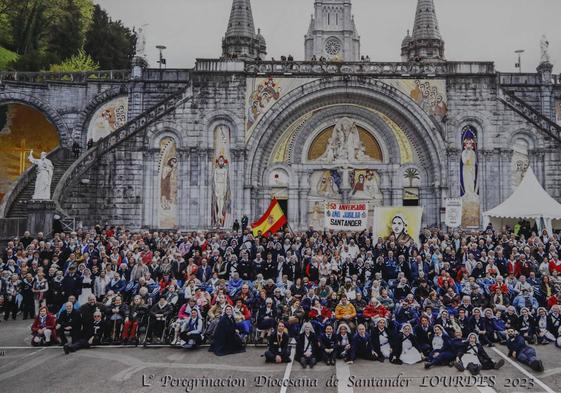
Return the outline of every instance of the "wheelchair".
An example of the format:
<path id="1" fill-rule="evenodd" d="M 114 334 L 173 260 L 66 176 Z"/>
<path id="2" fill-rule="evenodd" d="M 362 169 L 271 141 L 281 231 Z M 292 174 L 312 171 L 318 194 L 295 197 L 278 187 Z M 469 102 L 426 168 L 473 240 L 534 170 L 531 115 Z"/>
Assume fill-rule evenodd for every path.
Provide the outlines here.
<path id="1" fill-rule="evenodd" d="M 148 314 L 147 319 L 146 326 L 141 337 L 140 342 L 144 348 L 150 345 L 165 344 L 169 344 L 169 337 L 170 321 L 174 318 L 171 315 L 160 319 Z M 156 329 L 161 330 L 159 333 Z"/>

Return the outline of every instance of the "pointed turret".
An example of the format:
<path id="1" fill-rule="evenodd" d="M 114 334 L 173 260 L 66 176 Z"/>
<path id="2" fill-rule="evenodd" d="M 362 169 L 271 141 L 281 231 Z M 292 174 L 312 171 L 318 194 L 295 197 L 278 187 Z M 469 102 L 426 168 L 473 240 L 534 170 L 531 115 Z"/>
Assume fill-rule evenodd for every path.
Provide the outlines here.
<path id="1" fill-rule="evenodd" d="M 402 61 L 435 62 L 445 61 L 444 50 L 444 43 L 439 28 L 434 4 L 434 0 L 418 0 L 412 36 L 410 36 L 408 31 L 407 35 L 403 41 L 401 51 Z"/>
<path id="2" fill-rule="evenodd" d="M 223 54 L 223 58 L 238 58 L 248 60 L 254 60 L 258 58 L 263 58 L 266 54 L 266 43 L 264 38 L 260 32 L 256 35 L 250 0 L 233 0 L 231 12 L 227 30 L 222 42 Z"/>

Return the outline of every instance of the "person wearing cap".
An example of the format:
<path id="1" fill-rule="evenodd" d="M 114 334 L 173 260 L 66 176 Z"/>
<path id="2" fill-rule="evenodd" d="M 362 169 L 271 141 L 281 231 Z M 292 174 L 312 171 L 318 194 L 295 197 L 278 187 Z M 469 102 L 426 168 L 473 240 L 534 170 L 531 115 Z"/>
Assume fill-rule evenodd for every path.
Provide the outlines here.
<path id="1" fill-rule="evenodd" d="M 466 368 L 472 375 L 478 375 L 481 370 L 489 370 L 493 369 L 497 370 L 501 368 L 506 362 L 502 359 L 496 362 L 493 361 L 486 352 L 483 347 L 479 342 L 478 335 L 475 333 L 470 333 L 462 348 L 460 350 L 458 354 L 459 361 L 455 363 L 456 368 L 462 373 Z"/>
<path id="2" fill-rule="evenodd" d="M 526 344 L 526 340 L 521 336 L 518 333 L 515 329 L 509 328 L 507 331 L 507 336 L 506 345 L 509 351 L 508 356 L 515 359 L 521 363 L 530 366 L 534 371 L 543 372 L 544 368 L 542 361 L 538 359 L 534 348 Z"/>

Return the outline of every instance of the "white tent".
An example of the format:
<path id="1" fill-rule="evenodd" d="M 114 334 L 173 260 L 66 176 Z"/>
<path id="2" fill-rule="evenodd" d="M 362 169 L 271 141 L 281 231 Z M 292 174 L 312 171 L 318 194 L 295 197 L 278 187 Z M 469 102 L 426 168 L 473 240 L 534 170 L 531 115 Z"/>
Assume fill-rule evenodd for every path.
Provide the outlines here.
<path id="1" fill-rule="evenodd" d="M 485 228 L 494 219 L 532 219 L 536 221 L 539 229 L 546 228 L 551 235 L 552 232 L 552 220 L 556 220 L 561 219 L 561 204 L 551 197 L 543 188 L 536 177 L 531 167 L 529 167 L 526 172 L 523 179 L 518 187 L 511 196 L 498 206 L 482 214 Z"/>

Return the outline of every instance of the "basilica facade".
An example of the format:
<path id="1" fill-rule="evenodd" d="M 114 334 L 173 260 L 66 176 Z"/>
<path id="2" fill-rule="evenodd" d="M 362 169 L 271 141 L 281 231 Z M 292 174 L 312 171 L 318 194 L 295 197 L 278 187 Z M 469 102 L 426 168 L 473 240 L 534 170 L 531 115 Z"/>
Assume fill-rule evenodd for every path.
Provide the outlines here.
<path id="1" fill-rule="evenodd" d="M 503 202 L 516 188 L 529 165 L 547 191 L 561 201 L 561 84 L 552 67 L 545 39 L 535 74 L 498 73 L 492 62 L 455 62 L 447 59 L 433 0 L 418 0 L 411 32 L 404 33 L 400 62 L 384 62 L 361 55 L 359 29 L 352 15 L 352 0 L 309 0 L 314 12 L 304 39 L 305 59 L 266 59 L 266 33 L 255 28 L 249 0 L 234 0 L 222 46 L 222 56 L 212 59 L 198 59 L 193 70 L 160 70 L 148 68 L 140 41 L 133 69 L 121 79 L 83 80 L 80 84 L 51 82 L 49 93 L 14 78 L 0 89 L 0 102 L 18 102 L 43 110 L 58 131 L 62 148 L 78 142 L 85 150 L 75 161 L 70 161 L 52 187 L 53 211 L 84 225 L 109 222 L 135 228 L 184 229 L 228 228 L 245 214 L 254 220 L 264 212 L 273 196 L 279 200 L 293 229 L 322 228 L 324 201 L 367 202 L 371 211 L 377 206 L 423 206 L 423 225 L 443 226 L 445 198 L 463 198 L 463 226 L 475 228 L 481 226 L 481 213 Z M 16 217 L 15 210 L 33 179 L 32 170 L 17 180 L 5 196 L 0 211 L 3 217 Z"/>

